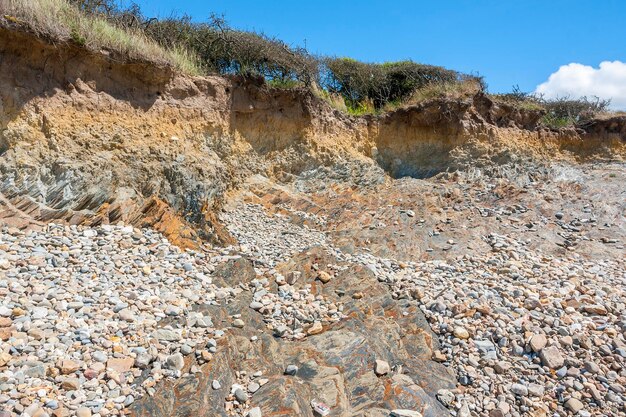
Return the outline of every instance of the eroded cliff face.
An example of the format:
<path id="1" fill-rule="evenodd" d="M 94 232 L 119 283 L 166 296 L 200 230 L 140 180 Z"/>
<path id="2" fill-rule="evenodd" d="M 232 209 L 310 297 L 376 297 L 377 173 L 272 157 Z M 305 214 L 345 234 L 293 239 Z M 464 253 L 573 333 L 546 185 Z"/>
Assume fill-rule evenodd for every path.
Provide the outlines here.
<path id="1" fill-rule="evenodd" d="M 388 417 L 394 408 L 429 417 L 478 414 L 566 413 L 556 374 L 535 366 L 537 356 L 517 357 L 532 332 L 544 333 L 576 364 L 582 351 L 559 342 L 564 328 L 546 329 L 566 317 L 584 330 L 584 357 L 599 361 L 603 369 L 623 363 L 623 357 L 605 352 L 609 345 L 623 346 L 623 294 L 617 281 L 623 275 L 624 207 L 623 193 L 626 120 L 622 117 L 606 118 L 572 130 L 548 131 L 538 125 L 541 114 L 495 103 L 483 94 L 464 101 L 434 100 L 380 116 L 348 117 L 307 91 L 272 89 L 251 81 L 219 77 L 186 77 L 141 63 L 119 61 L 105 53 L 93 54 L 74 46 L 53 44 L 18 31 L 0 27 L 0 223 L 16 227 L 0 228 L 0 271 L 11 283 L 0 288 L 5 304 L 30 316 L 46 292 L 45 337 L 50 338 L 69 326 L 92 326 L 94 345 L 69 342 L 80 369 L 75 372 L 79 385 L 91 378 L 89 410 L 100 415 L 173 416 L 245 416 L 257 406 L 265 416 L 314 416 L 310 400 L 323 400 L 337 417 Z M 109 372 L 94 376 L 93 348 L 130 363 L 118 381 L 130 393 L 122 400 Z M 41 346 L 19 317 L 3 318 L 0 335 Z M 613 412 L 623 403 L 599 378 L 592 383 L 603 393 L 582 398 L 597 411 L 595 401 Z M 74 386 L 58 383 L 55 352 L 41 360 L 51 370 L 44 382 L 53 396 L 63 397 Z M 524 376 L 547 387 L 531 401 L 511 393 L 511 383 Z M 7 389 L 13 411 L 40 407 L 35 392 Z M 3 349 L 1 371 L 22 369 L 30 351 Z M 182 335 L 178 340 L 153 340 L 152 331 L 163 326 Z M 87 300 L 68 313 L 58 301 L 73 297 Z M 50 222 L 95 226 L 86 230 L 46 225 Z M 238 401 L 232 386 L 243 386 L 250 399 Z M 96 226 L 121 222 L 147 229 Z M 40 405 L 54 415 L 63 415 L 64 399 L 56 410 Z M 600 311 L 608 325 L 596 326 L 598 317 L 588 313 Z M 165 242 L 149 228 L 162 232 L 175 245 Z M 145 349 L 147 364 L 137 360 L 139 349 Z M 209 322 L 196 327 L 198 314 Z M 126 307 L 116 312 L 111 299 Z M 39 390 L 42 380 L 29 376 Z M 199 249 L 186 253 L 174 246 Z M 21 229 L 42 229 L 31 235 Z M 66 320 L 73 313 L 82 320 Z"/>
<path id="2" fill-rule="evenodd" d="M 312 97 L 299 92 L 268 91 L 219 77 L 190 79 L 138 64 L 118 64 L 101 55 L 91 55 L 78 48 L 54 46 L 21 33 L 3 30 L 0 45 L 1 108 L 2 192 L 13 208 L 36 220 L 62 219 L 70 222 L 130 220 L 138 218 L 154 198 L 166 203 L 161 208 L 171 207 L 187 221 L 191 221 L 209 236 L 213 232 L 207 221 L 208 212 L 238 180 L 254 172 L 300 171 L 334 160 L 338 148 L 329 138 L 327 147 L 322 142 L 310 143 L 309 133 L 314 117 L 310 112 Z M 355 152 L 344 145 L 341 153 Z"/>
<path id="3" fill-rule="evenodd" d="M 258 173 L 280 181 L 289 181 L 297 175 L 322 167 L 350 166 L 362 171 L 383 169 L 390 177 L 427 177 L 443 171 L 478 166 L 494 166 L 530 159 L 620 159 L 624 154 L 624 118 L 594 122 L 582 130 L 552 132 L 536 128 L 540 114 L 498 105 L 482 94 L 467 101 L 433 101 L 380 116 L 349 117 L 332 108 L 309 91 L 271 89 L 253 82 L 219 77 L 186 77 L 142 63 L 117 61 L 105 53 L 94 54 L 72 45 L 56 45 L 15 30 L 1 28 L 0 43 L 0 153 L 1 191 L 5 214 L 19 223 L 57 219 L 75 223 L 107 223 L 119 220 L 145 225 L 153 224 L 187 247 L 200 239 L 229 240 L 216 223 L 211 210 L 219 206 L 225 194 L 246 178 Z"/>

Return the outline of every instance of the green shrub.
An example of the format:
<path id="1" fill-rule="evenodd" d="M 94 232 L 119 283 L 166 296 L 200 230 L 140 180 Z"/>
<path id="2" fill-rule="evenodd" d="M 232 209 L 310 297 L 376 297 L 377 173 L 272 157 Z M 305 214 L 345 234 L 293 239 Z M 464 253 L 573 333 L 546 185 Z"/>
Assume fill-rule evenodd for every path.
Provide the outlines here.
<path id="1" fill-rule="evenodd" d="M 522 91 L 516 84 L 510 93 L 496 94 L 492 94 L 491 97 L 494 101 L 511 105 L 522 109 L 533 110 L 545 110 L 543 98 L 534 94 Z"/>
<path id="2" fill-rule="evenodd" d="M 459 81 L 461 77 L 460 73 L 440 67 L 420 64 L 410 61 L 391 62 L 380 64 L 360 62 L 349 58 L 327 58 L 324 63 L 327 69 L 323 85 L 331 91 L 340 93 L 345 99 L 349 107 L 357 108 L 364 100 L 370 100 L 376 109 L 384 107 L 387 103 L 401 101 L 409 97 L 418 89 L 430 84 L 439 83 L 451 83 Z"/>
<path id="3" fill-rule="evenodd" d="M 293 48 L 281 41 L 261 34 L 234 30 L 224 25 L 223 20 L 213 18 L 209 23 L 193 23 L 186 17 L 155 21 L 147 25 L 145 29 L 146 34 L 164 46 L 181 45 L 196 53 L 207 70 L 211 72 L 223 74 L 235 74 L 245 76 L 261 76 L 268 80 L 275 80 L 280 83 L 295 81 L 309 85 L 317 80 L 318 68 L 317 60 L 301 48 Z"/>
<path id="4" fill-rule="evenodd" d="M 213 15 L 205 22 L 193 22 L 190 16 L 184 15 L 179 17 L 173 16 L 163 19 L 145 18 L 137 5 L 133 4 L 126 8 L 120 8 L 115 0 L 69 0 L 84 13 L 105 18 L 115 26 L 134 31 L 140 31 L 163 47 L 170 49 L 182 47 L 196 55 L 205 71 L 210 73 L 233 74 L 249 77 L 262 77 L 269 81 L 274 81 L 277 86 L 296 85 L 301 83 L 307 85 L 317 82 L 319 72 L 317 59 L 301 48 L 291 47 L 281 40 L 257 33 L 234 30 L 227 25 L 223 18 Z"/>
<path id="5" fill-rule="evenodd" d="M 369 114 L 373 114 L 377 113 L 377 109 L 371 100 L 365 99 L 358 102 L 354 102 L 346 105 L 347 113 L 351 115 L 358 116 Z"/>
<path id="6" fill-rule="evenodd" d="M 598 97 L 588 98 L 584 96 L 578 99 L 574 99 L 570 97 L 565 97 L 548 100 L 543 100 L 543 105 L 547 113 L 545 118 L 559 124 L 563 123 L 572 125 L 576 124 L 580 124 L 588 121 L 598 114 L 607 110 L 610 104 L 610 100 L 602 100 Z"/>
<path id="7" fill-rule="evenodd" d="M 583 124 L 602 113 L 606 112 L 610 105 L 610 100 L 603 100 L 597 97 L 589 98 L 584 96 L 577 99 L 569 97 L 561 97 L 553 99 L 546 99 L 543 95 L 539 95 L 532 93 L 522 92 L 518 86 L 514 86 L 512 93 L 493 95 L 492 97 L 497 101 L 504 102 L 521 108 L 535 110 L 543 110 L 545 113 L 541 120 L 542 124 L 547 127 L 555 129 Z"/>

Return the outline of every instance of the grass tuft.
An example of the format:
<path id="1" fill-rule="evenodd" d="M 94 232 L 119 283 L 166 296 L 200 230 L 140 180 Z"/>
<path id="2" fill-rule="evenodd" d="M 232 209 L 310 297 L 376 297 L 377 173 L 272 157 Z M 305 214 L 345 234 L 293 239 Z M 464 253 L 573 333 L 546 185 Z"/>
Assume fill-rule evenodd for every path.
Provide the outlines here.
<path id="1" fill-rule="evenodd" d="M 467 78 L 459 81 L 432 83 L 416 90 L 407 101 L 405 104 L 416 104 L 433 99 L 464 99 L 472 97 L 482 91 L 484 87 L 479 79 L 471 78 Z"/>
<path id="2" fill-rule="evenodd" d="M 125 30 L 114 26 L 103 18 L 84 14 L 65 0 L 0 0 L 0 13 L 6 20 L 23 24 L 40 36 L 46 37 L 59 41 L 70 41 L 94 51 L 104 50 L 117 53 L 132 60 L 140 60 L 152 62 L 158 65 L 167 65 L 187 74 L 196 75 L 202 73 L 201 66 L 195 58 L 182 48 L 165 49 L 138 31 Z"/>

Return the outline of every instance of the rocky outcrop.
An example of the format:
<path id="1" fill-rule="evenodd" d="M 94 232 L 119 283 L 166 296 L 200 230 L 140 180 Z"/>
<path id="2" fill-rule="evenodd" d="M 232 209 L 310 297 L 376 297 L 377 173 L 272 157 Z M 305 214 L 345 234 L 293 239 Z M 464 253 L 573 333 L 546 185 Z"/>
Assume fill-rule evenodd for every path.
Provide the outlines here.
<path id="1" fill-rule="evenodd" d="M 334 278 L 335 284 L 318 288 L 317 293 L 336 302 L 346 302 L 347 320 L 303 341 L 284 343 L 268 334 L 261 334 L 259 343 L 251 343 L 250 338 L 258 333 L 255 329 L 264 328 L 261 314 L 249 309 L 250 298 L 244 297 L 224 309 L 212 308 L 205 311 L 217 323 L 228 320 L 229 315 L 243 312 L 242 319 L 248 324 L 246 329 L 232 329 L 220 343 L 225 349 L 198 374 L 173 385 L 162 386 L 154 397 L 145 399 L 132 407 L 136 416 L 183 416 L 191 414 L 224 415 L 223 399 L 228 396 L 228 389 L 236 380 L 235 371 L 261 370 L 269 381 L 253 395 L 255 403 L 271 416 L 315 416 L 309 403 L 313 399 L 321 400 L 333 409 L 333 416 L 387 416 L 391 409 L 402 408 L 420 410 L 425 417 L 447 415 L 446 409 L 434 399 L 438 389 L 452 389 L 455 384 L 455 377 L 448 368 L 430 360 L 433 350 L 438 348 L 438 344 L 421 312 L 409 300 L 393 300 L 384 285 L 377 282 L 371 271 L 362 267 L 357 269 L 351 268 Z M 301 283 L 315 282 L 316 275 L 311 268 L 311 264 L 338 262 L 319 248 L 314 248 L 298 255 L 282 268 L 286 270 L 302 272 Z M 226 268 L 221 276 L 226 284 L 235 286 L 246 279 L 233 268 Z M 373 363 L 382 358 L 393 366 L 393 371 L 382 377 L 375 375 Z M 287 365 L 296 365 L 298 369 L 296 375 L 282 375 Z M 214 390 L 210 387 L 212 379 L 218 379 L 227 390 Z M 367 303 L 352 297 L 357 291 L 367 294 Z"/>

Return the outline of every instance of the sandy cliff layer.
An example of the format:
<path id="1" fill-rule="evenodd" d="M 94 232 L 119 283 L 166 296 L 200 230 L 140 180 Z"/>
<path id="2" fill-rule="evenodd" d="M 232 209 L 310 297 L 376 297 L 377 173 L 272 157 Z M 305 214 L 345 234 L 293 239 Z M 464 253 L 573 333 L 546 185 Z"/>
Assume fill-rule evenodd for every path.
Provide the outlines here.
<path id="1" fill-rule="evenodd" d="M 309 91 L 272 89 L 242 80 L 219 77 L 186 77 L 139 62 L 119 62 L 105 53 L 93 54 L 73 45 L 56 45 L 10 28 L 0 28 L 0 203 L 4 208 L 2 216 L 20 224 L 56 219 L 77 223 L 106 223 L 121 220 L 140 225 L 153 225 L 184 245 L 193 246 L 198 237 L 226 241 L 230 238 L 220 229 L 211 213 L 227 191 L 256 172 L 281 181 L 321 166 L 353 165 L 366 170 L 382 168 L 391 177 L 409 176 L 426 177 L 445 170 L 510 163 L 531 158 L 621 159 L 625 152 L 626 123 L 622 117 L 591 123 L 583 129 L 554 132 L 538 128 L 539 114 L 498 105 L 482 94 L 469 101 L 433 101 L 380 116 L 350 117 L 336 111 Z"/>

